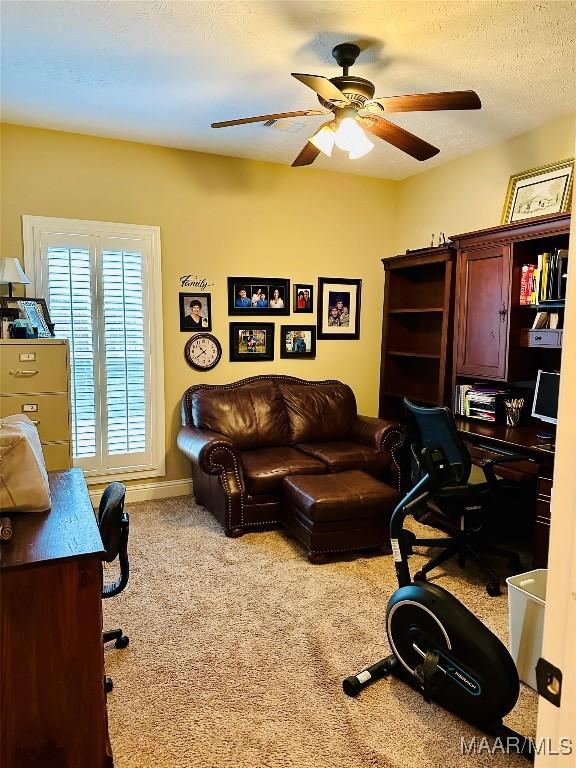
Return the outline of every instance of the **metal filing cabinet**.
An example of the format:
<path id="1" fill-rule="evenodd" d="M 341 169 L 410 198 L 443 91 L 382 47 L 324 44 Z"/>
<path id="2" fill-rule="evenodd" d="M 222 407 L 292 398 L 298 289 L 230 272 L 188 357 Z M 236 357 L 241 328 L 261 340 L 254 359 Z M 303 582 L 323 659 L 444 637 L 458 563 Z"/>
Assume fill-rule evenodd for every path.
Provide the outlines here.
<path id="1" fill-rule="evenodd" d="M 15 340 L 1 339 L 0 344 L 0 417 L 21 413 L 25 413 L 37 426 L 48 471 L 71 468 L 71 417 L 70 394 L 70 365 L 68 341 L 61 339 L 45 339 Z"/>

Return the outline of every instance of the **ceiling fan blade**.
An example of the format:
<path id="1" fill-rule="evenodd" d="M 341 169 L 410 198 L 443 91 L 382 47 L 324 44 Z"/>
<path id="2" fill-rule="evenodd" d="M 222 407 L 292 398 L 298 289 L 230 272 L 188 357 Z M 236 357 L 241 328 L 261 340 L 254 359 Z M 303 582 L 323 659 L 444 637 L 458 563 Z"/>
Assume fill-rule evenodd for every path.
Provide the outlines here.
<path id="1" fill-rule="evenodd" d="M 395 96 L 371 99 L 366 106 L 375 103 L 381 107 L 385 112 L 401 112 L 446 110 L 477 109 L 481 108 L 481 100 L 474 90 L 460 91 Z"/>
<path id="2" fill-rule="evenodd" d="M 301 111 L 296 111 L 264 115 L 212 123 L 211 128 L 220 128 L 256 122 L 265 122 L 269 120 L 277 120 L 287 118 L 303 116 L 314 116 L 330 114 L 322 110 L 305 110 Z"/>
<path id="3" fill-rule="evenodd" d="M 345 105 L 350 103 L 347 97 L 327 78 L 323 76 L 312 75 L 304 74 L 292 73 L 292 76 L 309 87 L 319 95 L 326 101 L 332 101 L 343 102 Z"/>
<path id="4" fill-rule="evenodd" d="M 292 167 L 297 167 L 309 165 L 313 163 L 320 153 L 320 149 L 308 141 L 297 157 L 292 163 Z"/>
<path id="5" fill-rule="evenodd" d="M 437 154 L 440 150 L 422 139 L 414 135 L 397 125 L 390 122 L 379 116 L 372 115 L 360 118 L 359 122 L 366 130 L 405 152 L 420 161 L 426 160 Z"/>
<path id="6" fill-rule="evenodd" d="M 311 143 L 311 139 L 319 133 L 324 127 L 332 124 L 334 120 L 328 120 L 320 126 L 314 134 L 310 138 L 307 143 L 293 162 L 292 167 L 306 166 L 312 164 L 318 156 L 321 150 L 313 144 Z"/>

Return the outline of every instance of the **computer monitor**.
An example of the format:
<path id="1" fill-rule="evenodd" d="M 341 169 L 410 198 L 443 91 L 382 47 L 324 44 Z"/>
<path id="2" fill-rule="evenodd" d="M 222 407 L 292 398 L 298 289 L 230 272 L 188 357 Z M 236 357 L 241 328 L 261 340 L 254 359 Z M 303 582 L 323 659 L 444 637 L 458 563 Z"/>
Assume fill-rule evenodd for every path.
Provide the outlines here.
<path id="1" fill-rule="evenodd" d="M 556 372 L 546 372 L 539 369 L 536 384 L 535 393 L 532 410 L 532 416 L 542 421 L 554 424 L 557 424 L 557 413 L 558 403 L 560 374 Z"/>

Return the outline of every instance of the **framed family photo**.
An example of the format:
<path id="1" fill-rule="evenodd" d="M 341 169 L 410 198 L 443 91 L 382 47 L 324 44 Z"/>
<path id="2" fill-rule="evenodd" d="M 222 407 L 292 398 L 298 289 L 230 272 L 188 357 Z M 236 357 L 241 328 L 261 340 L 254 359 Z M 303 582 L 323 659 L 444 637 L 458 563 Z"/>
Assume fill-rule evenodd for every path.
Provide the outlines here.
<path id="1" fill-rule="evenodd" d="M 274 359 L 274 323 L 230 323 L 230 362 L 245 362 L 270 361 Z"/>
<path id="2" fill-rule="evenodd" d="M 201 330 L 208 331 L 212 331 L 211 300 L 211 295 L 208 293 L 192 293 L 179 292 L 180 332 L 188 332 Z"/>
<path id="3" fill-rule="evenodd" d="M 317 317 L 318 339 L 335 339 L 340 340 L 349 339 L 358 340 L 360 335 L 361 279 L 351 279 L 320 277 L 318 283 L 318 312 Z"/>
<path id="4" fill-rule="evenodd" d="M 313 285 L 309 284 L 305 284 L 295 283 L 293 286 L 293 313 L 313 313 Z"/>
<path id="5" fill-rule="evenodd" d="M 542 216 L 548 214 L 563 213 L 570 210 L 571 196 L 574 167 L 574 158 L 566 160 L 537 168 L 514 175 L 510 178 L 501 223 L 506 224 Z"/>
<path id="6" fill-rule="evenodd" d="M 316 356 L 316 327 L 312 325 L 292 326 L 294 325 L 281 325 L 281 338 L 280 357 L 286 359 L 291 358 L 314 359 Z"/>
<path id="7" fill-rule="evenodd" d="M 228 277 L 228 315 L 290 315 L 290 280 L 282 278 L 234 277 Z"/>

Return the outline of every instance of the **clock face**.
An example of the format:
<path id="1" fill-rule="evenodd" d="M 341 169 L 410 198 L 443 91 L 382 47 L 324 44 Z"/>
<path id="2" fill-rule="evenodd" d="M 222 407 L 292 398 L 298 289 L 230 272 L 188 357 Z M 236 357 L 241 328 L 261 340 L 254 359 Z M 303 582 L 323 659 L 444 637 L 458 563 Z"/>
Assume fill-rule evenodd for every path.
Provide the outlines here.
<path id="1" fill-rule="evenodd" d="M 213 335 L 206 333 L 198 333 L 193 336 L 187 341 L 184 352 L 186 360 L 190 366 L 197 370 L 209 370 L 215 367 L 221 358 L 222 350 L 220 343 Z"/>

